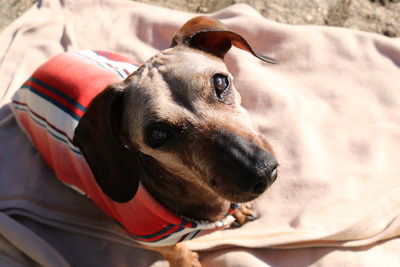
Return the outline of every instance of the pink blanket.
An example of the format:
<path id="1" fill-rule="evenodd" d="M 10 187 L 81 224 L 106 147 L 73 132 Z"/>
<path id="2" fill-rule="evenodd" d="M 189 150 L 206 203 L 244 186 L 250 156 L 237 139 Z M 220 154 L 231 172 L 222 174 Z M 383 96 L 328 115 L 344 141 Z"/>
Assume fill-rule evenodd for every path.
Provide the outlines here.
<path id="1" fill-rule="evenodd" d="M 241 50 L 233 49 L 227 54 L 226 61 L 242 97 L 244 107 L 248 109 L 256 125 L 274 144 L 281 166 L 278 180 L 264 196 L 255 203 L 260 219 L 234 230 L 220 231 L 187 243 L 191 248 L 199 250 L 205 266 L 345 266 L 400 266 L 400 163 L 400 39 L 391 39 L 373 34 L 344 29 L 312 26 L 290 26 L 268 21 L 249 6 L 235 5 L 211 15 L 242 35 L 259 51 L 279 59 L 280 65 L 264 64 Z M 174 32 L 194 14 L 180 12 L 122 0 L 103 1 L 99 0 L 52 1 L 44 0 L 13 23 L 0 34 L 0 194 L 0 263 L 29 265 L 34 262 L 46 266 L 129 266 L 162 266 L 166 264 L 158 254 L 138 249 L 92 202 L 59 183 L 15 123 L 7 104 L 13 94 L 38 66 L 52 56 L 64 51 L 88 49 L 115 51 L 141 63 L 159 50 L 167 47 Z"/>

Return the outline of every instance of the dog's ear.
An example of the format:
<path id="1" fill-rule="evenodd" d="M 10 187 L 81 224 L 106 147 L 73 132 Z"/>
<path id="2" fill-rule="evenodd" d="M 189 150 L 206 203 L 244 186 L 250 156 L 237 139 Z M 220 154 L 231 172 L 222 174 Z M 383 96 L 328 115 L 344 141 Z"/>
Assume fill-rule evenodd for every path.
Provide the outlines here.
<path id="1" fill-rule="evenodd" d="M 139 184 L 138 169 L 138 157 L 135 151 L 131 151 L 125 148 L 121 143 L 119 138 L 123 105 L 122 103 L 123 91 L 114 86 L 109 86 L 101 93 L 93 99 L 87 110 L 79 122 L 74 134 L 73 142 L 82 152 L 99 186 L 106 195 L 116 202 L 126 202 L 133 198 L 136 193 Z"/>
<path id="2" fill-rule="evenodd" d="M 258 58 L 269 63 L 276 64 L 277 60 L 263 55 L 254 50 L 242 36 L 234 32 L 227 30 L 225 26 L 218 21 L 206 16 L 198 16 L 186 22 L 180 30 L 174 35 L 170 48 L 179 45 L 184 45 L 210 53 L 223 59 L 225 55 L 232 45 L 249 52 Z"/>

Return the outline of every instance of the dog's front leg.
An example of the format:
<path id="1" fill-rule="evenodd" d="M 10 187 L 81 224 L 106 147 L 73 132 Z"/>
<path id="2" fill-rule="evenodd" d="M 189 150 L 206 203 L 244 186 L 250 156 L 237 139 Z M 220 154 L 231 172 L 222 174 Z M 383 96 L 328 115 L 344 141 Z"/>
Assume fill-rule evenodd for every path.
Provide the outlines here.
<path id="1" fill-rule="evenodd" d="M 169 263 L 171 267 L 202 267 L 197 253 L 192 251 L 183 243 L 178 243 L 172 246 L 156 247 L 145 246 L 146 249 L 152 250 L 161 253 L 164 257 Z"/>
<path id="2" fill-rule="evenodd" d="M 247 222 L 257 219 L 257 216 L 255 215 L 250 203 L 244 203 L 240 205 L 240 206 L 233 214 L 236 220 L 232 225 L 233 228 L 238 227 L 239 227 Z"/>

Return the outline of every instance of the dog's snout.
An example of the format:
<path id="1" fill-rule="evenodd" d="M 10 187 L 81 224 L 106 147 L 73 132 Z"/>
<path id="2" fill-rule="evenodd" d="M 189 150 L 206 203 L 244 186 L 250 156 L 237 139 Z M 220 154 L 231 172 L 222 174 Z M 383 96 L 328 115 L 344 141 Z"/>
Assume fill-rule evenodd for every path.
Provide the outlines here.
<path id="1" fill-rule="evenodd" d="M 277 175 L 277 171 L 278 163 L 274 157 L 270 154 L 267 152 L 262 154 L 266 154 L 262 158 L 255 166 L 258 176 L 263 177 L 267 177 L 273 179 L 274 182 L 275 180 Z"/>
<path id="2" fill-rule="evenodd" d="M 262 193 L 276 180 L 278 163 L 276 159 L 265 149 L 258 146 L 253 142 L 231 132 L 219 132 L 216 142 L 220 157 L 221 155 L 220 167 L 224 167 L 224 172 L 223 176 L 227 176 L 228 182 L 233 183 L 244 193 L 257 194 L 257 195 Z"/>
<path id="3" fill-rule="evenodd" d="M 255 169 L 255 175 L 254 179 L 248 179 L 253 182 L 253 183 L 249 189 L 250 189 L 250 193 L 259 194 L 263 193 L 276 179 L 278 176 L 278 163 L 274 157 L 268 153 L 261 161 L 256 164 Z"/>
<path id="4" fill-rule="evenodd" d="M 254 186 L 253 191 L 252 193 L 259 194 L 263 193 L 266 189 L 268 187 L 268 183 L 266 182 L 259 182 Z"/>
<path id="5" fill-rule="evenodd" d="M 275 182 L 276 178 L 277 180 L 278 172 L 277 167 L 275 167 L 275 168 L 272 172 L 270 176 L 270 179 L 271 183 Z"/>
<path id="6" fill-rule="evenodd" d="M 251 193 L 257 194 L 261 194 L 262 193 L 277 179 L 278 173 L 277 167 L 278 165 L 276 161 L 273 157 L 268 157 L 262 165 L 266 166 L 267 167 L 262 167 L 260 168 L 261 170 L 257 176 L 258 180 L 254 180 L 254 186 L 250 189 L 252 189 Z"/>

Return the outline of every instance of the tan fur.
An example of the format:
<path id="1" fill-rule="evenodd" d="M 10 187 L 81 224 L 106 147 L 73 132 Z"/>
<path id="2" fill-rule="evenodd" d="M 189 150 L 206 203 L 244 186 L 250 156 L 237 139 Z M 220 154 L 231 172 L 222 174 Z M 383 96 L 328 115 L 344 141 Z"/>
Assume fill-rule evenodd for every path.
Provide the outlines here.
<path id="1" fill-rule="evenodd" d="M 157 191 L 161 191 L 159 198 L 165 203 L 170 202 L 167 198 L 171 198 L 171 204 L 167 205 L 179 214 L 184 214 L 190 217 L 202 216 L 209 220 L 213 221 L 221 219 L 225 214 L 230 202 L 216 194 L 208 187 L 215 167 L 212 158 L 205 156 L 210 152 L 204 144 L 208 143 L 207 136 L 207 131 L 218 129 L 226 129 L 254 142 L 265 149 L 272 152 L 271 146 L 256 133 L 252 127 L 247 113 L 240 105 L 240 96 L 234 86 L 231 87 L 232 95 L 229 106 L 215 101 L 207 101 L 207 97 L 212 90 L 210 82 L 211 76 L 215 73 L 224 73 L 229 74 L 225 64 L 222 60 L 204 53 L 194 52 L 192 48 L 182 47 L 167 49 L 153 57 L 142 66 L 143 70 L 139 74 L 134 74 L 123 83 L 128 93 L 126 108 L 124 116 L 125 125 L 130 127 L 124 130 L 128 133 L 130 140 L 135 140 L 135 145 L 141 152 L 154 158 L 168 171 L 186 180 L 182 182 L 186 189 L 185 198 L 188 202 L 195 199 L 195 203 L 184 203 L 177 208 L 175 202 L 175 195 L 177 190 L 173 190 L 170 197 L 165 196 L 165 190 L 154 185 L 152 192 L 157 195 Z M 156 118 L 174 125 L 183 124 L 189 124 L 199 131 L 198 138 L 187 144 L 179 153 L 150 148 L 144 144 L 143 135 L 143 129 L 149 120 Z M 190 109 L 174 99 L 173 94 L 183 95 L 191 105 Z M 197 206 L 200 201 L 207 214 L 199 214 Z M 167 77 L 184 77 L 185 81 L 174 81 Z M 232 195 L 236 193 L 235 189 L 225 188 Z M 215 213 L 210 213 L 206 206 L 212 206 Z M 244 195 L 242 203 L 247 200 Z M 191 154 L 187 151 L 197 151 Z M 185 83 L 184 87 L 178 83 Z M 220 207 L 217 211 L 216 207 Z"/>
<path id="2" fill-rule="evenodd" d="M 193 219 L 215 221 L 223 218 L 232 202 L 241 203 L 250 201 L 258 197 L 259 193 L 245 192 L 218 172 L 220 159 L 218 139 L 219 133 L 228 133 L 261 150 L 274 154 L 271 145 L 253 129 L 248 114 L 241 106 L 241 98 L 223 60 L 224 55 L 232 44 L 267 62 L 274 63 L 274 60 L 261 55 L 254 51 L 242 37 L 225 29 L 223 25 L 216 21 L 205 17 L 198 17 L 186 23 L 173 39 L 172 47 L 161 52 L 151 58 L 125 80 L 121 83 L 112 85 L 93 101 L 77 130 L 74 141 L 80 146 L 95 174 L 119 172 L 117 176 L 122 181 L 135 173 L 151 194 L 173 212 Z M 144 132 L 149 123 L 162 122 L 179 129 L 181 137 L 178 144 L 170 148 L 153 148 L 146 144 Z M 151 248 L 162 253 L 172 266 L 200 266 L 197 254 L 190 251 L 182 243 L 171 247 Z M 214 74 L 223 74 L 228 75 L 231 87 L 222 102 L 214 97 L 212 79 Z M 113 161 L 123 165 L 126 170 L 115 169 L 112 164 L 101 166 L 94 155 L 105 152 Z M 107 142 L 113 135 L 137 154 L 137 158 L 132 158 L 113 142 Z M 246 222 L 252 210 L 243 206 L 234 214 L 240 225 Z M 118 186 L 119 180 L 109 181 L 100 176 L 97 181 L 104 182 L 104 186 Z M 99 118 L 111 116 L 112 120 L 111 126 Z M 108 147 L 96 146 L 98 141 L 106 143 Z M 98 140 L 91 140 L 91 134 L 98 135 Z M 122 202 L 131 195 L 121 197 Z M 104 132 L 96 130 L 105 126 Z M 94 143 L 85 147 L 85 142 Z M 111 101 L 120 101 L 114 105 Z M 115 149 L 118 153 L 112 154 Z M 110 195 L 115 194 L 110 190 Z"/>
<path id="3" fill-rule="evenodd" d="M 156 247 L 142 246 L 143 248 L 161 253 L 164 257 L 169 263 L 171 267 L 201 267 L 201 264 L 199 260 L 199 256 L 196 252 L 192 252 L 184 243 L 179 243 L 173 246 L 161 247 Z"/>

